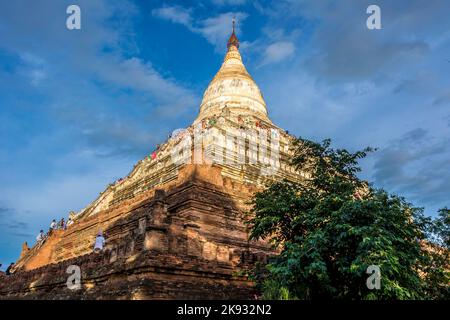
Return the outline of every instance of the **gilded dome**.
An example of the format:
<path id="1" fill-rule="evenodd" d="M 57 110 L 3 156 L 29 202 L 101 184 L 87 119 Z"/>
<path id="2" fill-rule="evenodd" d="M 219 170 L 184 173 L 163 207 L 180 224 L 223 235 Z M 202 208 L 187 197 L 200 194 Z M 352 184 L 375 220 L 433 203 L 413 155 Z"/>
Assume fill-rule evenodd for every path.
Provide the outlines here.
<path id="1" fill-rule="evenodd" d="M 221 67 L 206 89 L 200 108 L 199 114 L 195 122 L 201 121 L 202 119 L 221 114 L 226 109 L 232 113 L 244 116 L 254 116 L 266 121 L 270 121 L 268 118 L 266 104 L 259 88 L 244 66 L 239 50 L 239 42 L 235 34 L 233 28 L 233 32 L 228 41 L 227 45 L 228 49 Z"/>

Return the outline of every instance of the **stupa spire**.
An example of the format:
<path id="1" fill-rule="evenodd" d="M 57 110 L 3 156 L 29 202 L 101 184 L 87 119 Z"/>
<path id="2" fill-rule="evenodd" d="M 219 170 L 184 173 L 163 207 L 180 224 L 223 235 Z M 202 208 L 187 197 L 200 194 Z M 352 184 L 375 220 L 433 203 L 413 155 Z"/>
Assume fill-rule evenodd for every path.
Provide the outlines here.
<path id="1" fill-rule="evenodd" d="M 196 122 L 202 121 L 202 120 L 222 113 L 226 109 L 232 113 L 242 116 L 253 116 L 265 121 L 270 122 L 267 113 L 266 105 L 259 88 L 244 66 L 239 50 L 239 41 L 236 35 L 236 22 L 233 18 L 232 32 L 227 43 L 227 50 L 222 65 L 210 83 L 205 91 Z"/>
<path id="2" fill-rule="evenodd" d="M 232 33 L 227 43 L 227 47 L 229 50 L 231 46 L 236 46 L 234 47 L 239 48 L 239 41 L 235 33 L 235 20 L 233 17 L 232 26 Z"/>

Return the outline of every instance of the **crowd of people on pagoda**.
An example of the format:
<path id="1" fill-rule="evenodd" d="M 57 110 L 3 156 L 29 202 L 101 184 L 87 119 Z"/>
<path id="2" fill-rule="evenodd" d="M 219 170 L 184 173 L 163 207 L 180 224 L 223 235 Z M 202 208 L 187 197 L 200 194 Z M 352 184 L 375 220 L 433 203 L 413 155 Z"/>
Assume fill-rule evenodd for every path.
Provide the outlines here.
<path id="1" fill-rule="evenodd" d="M 233 124 L 240 129 L 252 127 L 258 130 L 267 130 L 269 135 L 273 135 L 274 131 L 273 127 L 269 125 L 255 117 L 251 116 L 244 116 L 239 114 L 236 118 L 237 122 Z M 201 131 L 202 133 L 212 127 L 216 126 L 216 124 L 223 124 L 228 116 L 229 118 L 229 112 L 225 108 L 220 115 L 216 114 L 209 117 L 201 120 Z M 177 144 L 178 142 L 186 137 L 186 135 L 192 135 L 196 129 L 195 125 L 191 125 L 191 126 L 185 129 L 179 129 L 168 135 L 168 140 L 171 141 L 171 144 Z M 163 154 L 167 146 L 166 144 L 157 144 L 155 149 L 150 154 L 145 157 L 145 160 L 152 161 L 160 158 L 160 154 Z M 289 131 L 286 130 L 279 133 L 283 135 L 289 136 Z M 123 179 L 119 179 L 115 184 L 123 182 Z"/>
<path id="2" fill-rule="evenodd" d="M 74 223 L 72 217 L 69 217 L 68 221 L 66 222 L 64 218 L 60 218 L 62 219 L 57 222 L 56 219 L 53 219 L 50 224 L 48 232 L 43 232 L 45 231 L 41 229 L 37 236 L 36 237 L 36 245 L 38 246 L 42 245 L 45 241 L 51 234 L 53 231 L 58 230 L 66 230 L 67 228 L 68 227 Z"/>
<path id="3" fill-rule="evenodd" d="M 39 233 L 36 238 L 36 245 L 38 246 L 44 243 L 45 241 L 54 230 L 65 230 L 68 225 L 64 223 L 64 219 L 63 218 L 57 223 L 55 219 L 52 220 L 49 231 L 46 233 L 41 229 Z M 93 252 L 98 253 L 102 252 L 106 243 L 106 240 L 101 230 L 100 229 L 96 236 L 94 244 Z M 0 276 L 9 276 L 14 273 L 14 269 L 15 263 L 12 261 L 5 271 L 1 271 L 2 263 L 0 263 Z"/>
<path id="4" fill-rule="evenodd" d="M 6 275 L 7 276 L 11 275 L 13 272 L 13 268 L 15 265 L 14 261 L 13 263 L 12 261 L 10 264 L 4 272 L 0 270 L 0 276 Z M 0 269 L 2 268 L 2 264 L 0 262 Z"/>

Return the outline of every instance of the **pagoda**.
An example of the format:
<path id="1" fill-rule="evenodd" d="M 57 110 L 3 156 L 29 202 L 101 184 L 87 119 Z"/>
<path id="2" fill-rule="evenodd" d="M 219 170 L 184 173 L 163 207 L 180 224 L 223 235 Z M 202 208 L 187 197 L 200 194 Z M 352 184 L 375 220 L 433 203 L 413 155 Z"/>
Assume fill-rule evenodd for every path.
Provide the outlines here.
<path id="1" fill-rule="evenodd" d="M 45 241 L 30 248 L 25 246 L 15 267 L 15 273 L 0 283 L 0 298 L 85 299 L 246 299 L 254 297 L 254 285 L 245 275 L 245 271 L 259 261 L 264 262 L 273 250 L 267 242 L 248 241 L 248 228 L 245 222 L 251 196 L 270 181 L 288 180 L 297 181 L 307 177 L 307 173 L 295 170 L 290 164 L 292 136 L 272 123 L 262 93 L 243 63 L 233 21 L 233 30 L 227 44 L 227 51 L 221 67 L 205 90 L 198 115 L 190 127 L 176 131 L 149 156 L 139 161 L 127 176 L 111 184 L 86 208 L 70 216 L 71 224 L 64 230 L 53 230 Z M 76 290 L 67 288 L 69 266 L 78 266 L 81 271 L 81 287 Z M 93 253 L 95 237 L 100 230 L 106 237 L 105 249 L 100 253 Z"/>

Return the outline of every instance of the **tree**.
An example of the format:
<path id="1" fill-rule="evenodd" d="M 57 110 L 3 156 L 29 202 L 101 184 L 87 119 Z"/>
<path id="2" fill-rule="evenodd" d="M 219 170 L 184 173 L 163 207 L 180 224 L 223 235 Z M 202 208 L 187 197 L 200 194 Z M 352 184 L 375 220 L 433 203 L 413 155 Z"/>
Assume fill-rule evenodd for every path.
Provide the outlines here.
<path id="1" fill-rule="evenodd" d="M 299 138 L 296 144 L 296 149 L 292 162 L 297 169 L 307 171 L 310 177 L 301 183 L 285 181 L 270 184 L 266 189 L 256 194 L 252 201 L 252 207 L 249 217 L 250 239 L 269 239 L 279 251 L 266 266 L 255 268 L 253 275 L 266 298 L 277 299 L 314 299 L 318 298 L 335 299 L 419 299 L 439 296 L 442 291 L 431 293 L 427 277 L 445 288 L 449 283 L 442 282 L 449 273 L 445 269 L 445 262 L 431 256 L 430 251 L 423 245 L 444 228 L 423 215 L 423 209 L 414 207 L 403 198 L 372 187 L 356 176 L 361 169 L 357 162 L 374 149 L 369 148 L 354 153 L 341 149 L 336 150 L 330 147 L 330 140 L 324 140 L 321 144 Z M 367 268 L 372 265 L 379 266 L 381 273 L 381 289 L 370 290 L 366 284 L 368 276 Z M 430 267 L 430 260 L 434 262 L 441 273 L 433 278 L 436 273 Z M 447 237 L 439 236 L 448 241 L 448 215 L 447 211 L 447 232 Z"/>
<path id="2" fill-rule="evenodd" d="M 425 282 L 424 284 L 426 296 L 433 299 L 450 299 L 450 216 L 450 209 L 446 208 L 441 208 L 439 212 L 438 218 L 432 223 L 428 235 L 429 240 L 426 244 L 424 248 L 427 252 L 424 263 L 422 267 Z"/>

